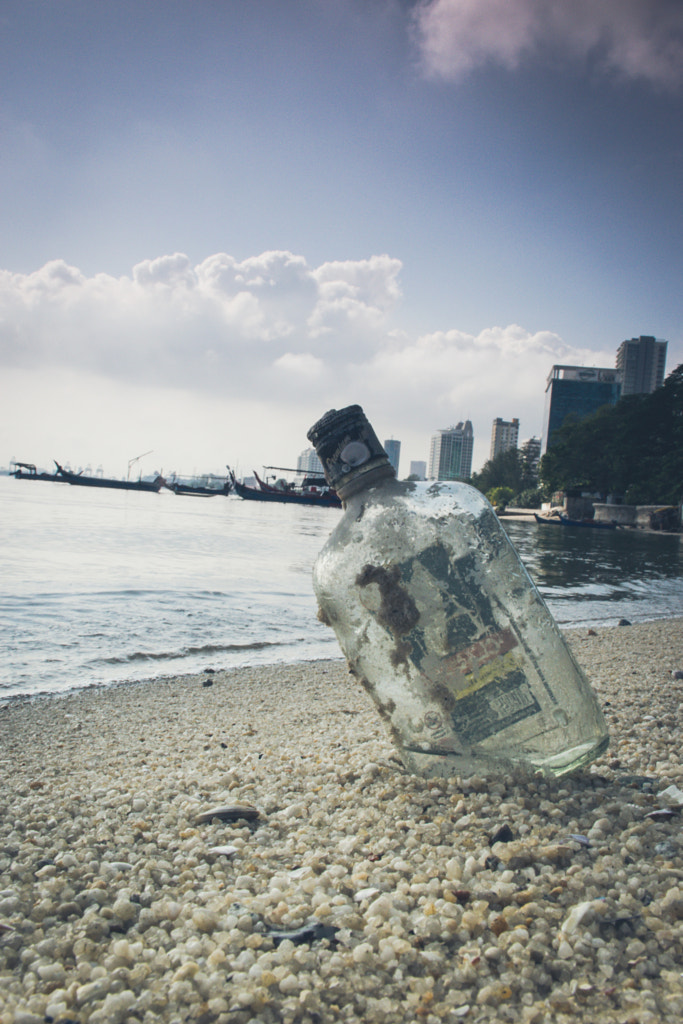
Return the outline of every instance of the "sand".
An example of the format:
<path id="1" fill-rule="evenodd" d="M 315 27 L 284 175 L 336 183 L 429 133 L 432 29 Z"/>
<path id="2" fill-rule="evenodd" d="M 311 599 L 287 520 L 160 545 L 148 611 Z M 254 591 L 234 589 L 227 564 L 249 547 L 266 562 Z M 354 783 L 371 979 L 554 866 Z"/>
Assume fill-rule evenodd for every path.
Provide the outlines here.
<path id="1" fill-rule="evenodd" d="M 341 661 L 247 669 L 83 690 L 59 697 L 9 700 L 0 709 L 0 1024 L 156 1022 L 386 1022 L 497 1021 L 674 1022 L 683 1016 L 683 878 L 681 719 L 683 619 L 566 634 L 604 705 L 612 736 L 610 750 L 587 770 L 559 779 L 522 779 L 509 775 L 426 781 L 403 772 L 376 713 Z M 245 808 L 226 820 L 203 812 L 237 805 Z"/>

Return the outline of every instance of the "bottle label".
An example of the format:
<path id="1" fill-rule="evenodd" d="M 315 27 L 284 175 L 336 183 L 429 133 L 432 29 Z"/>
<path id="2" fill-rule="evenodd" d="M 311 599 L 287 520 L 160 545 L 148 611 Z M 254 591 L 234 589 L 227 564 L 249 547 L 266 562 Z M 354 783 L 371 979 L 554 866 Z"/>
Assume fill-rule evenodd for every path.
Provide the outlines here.
<path id="1" fill-rule="evenodd" d="M 453 715 L 454 724 L 460 734 L 464 735 L 470 742 L 478 742 L 540 712 L 541 708 L 534 695 L 524 672 L 518 668 L 501 678 L 498 672 L 501 666 L 493 666 L 496 672 L 495 678 L 472 693 L 456 697 L 458 703 Z"/>
<path id="2" fill-rule="evenodd" d="M 523 667 L 523 653 L 517 638 L 510 628 L 501 628 L 494 615 L 491 601 L 481 588 L 481 570 L 473 553 L 453 561 L 441 544 L 437 543 L 404 563 L 392 566 L 365 566 L 356 579 L 362 603 L 395 642 L 391 660 L 397 668 L 410 662 L 418 669 L 428 690 L 450 716 L 457 735 L 470 744 L 478 742 L 542 711 Z M 436 722 L 425 721 L 425 729 L 437 740 Z"/>

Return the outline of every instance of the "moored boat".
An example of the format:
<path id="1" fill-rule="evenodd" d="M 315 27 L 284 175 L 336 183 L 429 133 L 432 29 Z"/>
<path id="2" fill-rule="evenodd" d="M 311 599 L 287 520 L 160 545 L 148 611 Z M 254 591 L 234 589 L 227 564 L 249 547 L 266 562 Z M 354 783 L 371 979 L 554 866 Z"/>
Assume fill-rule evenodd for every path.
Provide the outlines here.
<path id="1" fill-rule="evenodd" d="M 341 508 L 341 501 L 335 491 L 329 488 L 322 477 L 308 475 L 299 483 L 289 483 L 282 479 L 272 486 L 254 473 L 258 486 L 254 487 L 238 482 L 231 470 L 231 485 L 233 492 L 245 500 Z"/>
<path id="2" fill-rule="evenodd" d="M 54 479 L 63 481 L 72 485 L 116 489 L 151 492 L 158 493 L 165 484 L 165 480 L 161 475 L 157 475 L 153 481 L 147 481 L 140 479 L 136 481 L 115 479 L 103 477 L 95 477 L 85 476 L 82 472 L 74 473 L 65 469 L 55 460 L 57 470 Z"/>
<path id="3" fill-rule="evenodd" d="M 558 526 L 561 525 L 561 521 L 559 515 L 549 516 L 543 516 L 538 514 L 534 511 L 534 518 L 537 523 L 541 525 L 554 525 Z"/>
<path id="4" fill-rule="evenodd" d="M 231 490 L 231 486 L 227 483 L 220 487 L 216 487 L 197 485 L 182 484 L 177 483 L 167 484 L 168 489 L 172 490 L 177 495 L 182 495 L 210 497 L 220 495 L 228 495 Z"/>
<path id="5" fill-rule="evenodd" d="M 49 481 L 58 481 L 62 478 L 56 473 L 38 472 L 35 465 L 21 462 L 14 462 L 15 469 L 10 471 L 10 475 L 17 479 Z"/>
<path id="6" fill-rule="evenodd" d="M 187 496 L 210 497 L 221 495 L 227 496 L 231 492 L 232 484 L 229 477 L 218 477 L 208 474 L 208 475 L 196 478 L 190 482 L 176 479 L 167 480 L 165 486 L 179 496 Z"/>

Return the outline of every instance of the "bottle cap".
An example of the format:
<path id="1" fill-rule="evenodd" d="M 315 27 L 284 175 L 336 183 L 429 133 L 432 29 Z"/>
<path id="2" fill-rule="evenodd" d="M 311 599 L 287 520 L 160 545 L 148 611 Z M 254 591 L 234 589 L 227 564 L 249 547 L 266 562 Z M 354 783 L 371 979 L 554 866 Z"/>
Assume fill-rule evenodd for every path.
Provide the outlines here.
<path id="1" fill-rule="evenodd" d="M 379 479 L 396 474 L 383 447 L 360 406 L 353 405 L 340 410 L 330 410 L 321 417 L 308 432 L 307 437 L 314 446 L 323 466 L 327 482 L 343 499 Z"/>

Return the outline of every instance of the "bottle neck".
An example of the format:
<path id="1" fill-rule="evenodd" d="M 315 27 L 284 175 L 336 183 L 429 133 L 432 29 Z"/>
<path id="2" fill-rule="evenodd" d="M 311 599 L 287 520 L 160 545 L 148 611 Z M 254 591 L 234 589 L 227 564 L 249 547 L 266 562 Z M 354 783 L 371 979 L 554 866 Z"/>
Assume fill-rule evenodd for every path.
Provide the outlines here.
<path id="1" fill-rule="evenodd" d="M 336 491 L 342 501 L 376 483 L 396 475 L 385 450 L 359 405 L 352 405 L 340 410 L 330 409 L 308 432 L 307 437 L 313 443 L 324 470 L 328 485 Z"/>
<path id="2" fill-rule="evenodd" d="M 381 481 L 395 478 L 395 470 L 389 462 L 382 461 L 377 464 L 357 467 L 347 474 L 342 481 L 336 484 L 336 491 L 341 500 L 345 502 L 349 498 L 368 488 L 376 485 Z"/>

